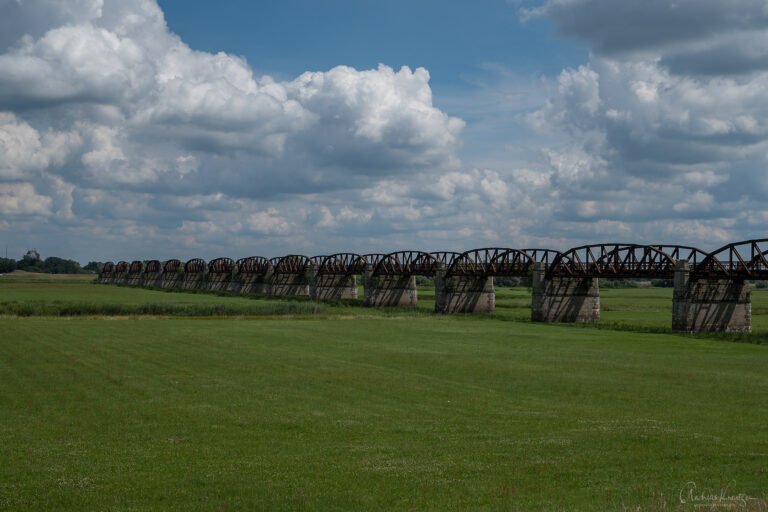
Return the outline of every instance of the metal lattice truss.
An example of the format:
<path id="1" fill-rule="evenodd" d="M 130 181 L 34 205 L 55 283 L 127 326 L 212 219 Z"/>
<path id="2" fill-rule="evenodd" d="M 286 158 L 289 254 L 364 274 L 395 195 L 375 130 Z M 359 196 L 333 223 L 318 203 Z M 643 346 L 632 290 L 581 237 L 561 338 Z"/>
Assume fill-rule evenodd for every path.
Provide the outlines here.
<path id="1" fill-rule="evenodd" d="M 238 273 L 266 275 L 271 268 L 276 274 L 304 274 L 312 266 L 318 275 L 356 275 L 368 271 L 374 276 L 434 276 L 441 270 L 446 276 L 499 277 L 528 277 L 536 264 L 543 265 L 549 278 L 557 276 L 568 277 L 632 279 L 673 278 L 676 266 L 681 261 L 687 262 L 691 279 L 708 278 L 722 278 L 738 280 L 768 280 L 768 239 L 756 239 L 728 244 L 710 253 L 689 246 L 675 245 L 650 245 L 618 243 L 585 245 L 562 252 L 549 249 L 482 248 L 461 253 L 446 251 L 428 253 L 420 251 L 400 251 L 387 254 L 374 253 L 362 255 L 346 253 L 309 257 L 295 254 L 269 259 L 257 256 L 240 259 L 235 263 L 231 258 L 217 258 L 208 263 L 199 258 L 189 260 L 183 266 L 185 273 L 231 273 L 236 269 Z M 161 264 L 159 260 L 107 263 L 102 267 L 101 274 L 146 273 L 170 273 L 177 272 L 182 265 L 181 260 L 173 259 Z"/>
<path id="2" fill-rule="evenodd" d="M 208 274 L 231 274 L 235 266 L 235 262 L 230 258 L 226 257 L 222 257 L 213 260 L 208 263 Z"/>
<path id="3" fill-rule="evenodd" d="M 367 264 L 364 257 L 360 255 L 352 253 L 338 253 L 327 256 L 317 256 L 311 259 L 316 270 L 317 275 L 338 275 L 349 276 L 364 273 Z"/>
<path id="4" fill-rule="evenodd" d="M 504 277 L 525 276 L 529 274 L 532 269 L 533 259 L 527 254 L 521 250 L 504 248 L 484 248 L 465 252 L 453 258 L 445 273 L 446 277 L 461 276 L 486 277 L 495 276 Z"/>
<path id="5" fill-rule="evenodd" d="M 199 258 L 195 258 L 187 261 L 184 266 L 184 274 L 197 274 L 206 272 L 207 266 L 205 260 Z"/>
<path id="6" fill-rule="evenodd" d="M 163 266 L 163 273 L 173 273 L 177 272 L 182 266 L 182 262 L 177 259 L 170 259 L 165 262 Z"/>
<path id="7" fill-rule="evenodd" d="M 160 273 L 162 269 L 162 263 L 158 260 L 149 260 L 145 265 L 144 273 L 151 274 Z"/>
<path id="8" fill-rule="evenodd" d="M 418 251 L 400 251 L 387 254 L 380 258 L 373 268 L 372 276 L 379 276 L 386 275 L 391 276 L 433 276 L 439 268 L 440 264 L 436 258 L 429 253 Z"/>
<path id="9" fill-rule="evenodd" d="M 709 277 L 720 277 L 732 279 L 768 280 L 768 260 L 766 256 L 768 252 L 768 238 L 752 240 L 728 244 L 708 254 L 701 263 L 695 266 L 692 271 L 692 278 Z"/>
<path id="10" fill-rule="evenodd" d="M 272 266 L 275 274 L 280 274 L 301 275 L 305 274 L 312 261 L 309 257 L 294 254 L 270 259 L 269 262 Z"/>
<path id="11" fill-rule="evenodd" d="M 239 274 L 245 274 L 266 275 L 271 267 L 269 260 L 260 256 L 250 256 L 252 257 L 242 258 L 236 262 L 236 267 Z"/>

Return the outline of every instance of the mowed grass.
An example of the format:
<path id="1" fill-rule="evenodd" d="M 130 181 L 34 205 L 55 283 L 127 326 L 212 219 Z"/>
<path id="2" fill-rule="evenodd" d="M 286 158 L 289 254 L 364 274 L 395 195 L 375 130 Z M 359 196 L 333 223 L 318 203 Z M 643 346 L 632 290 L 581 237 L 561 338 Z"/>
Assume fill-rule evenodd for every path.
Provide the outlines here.
<path id="1" fill-rule="evenodd" d="M 194 318 L 134 316 L 71 318 L 47 317 L 0 317 L 0 510 L 698 510 L 688 492 L 693 482 L 699 496 L 745 496 L 730 510 L 767 510 L 768 500 L 768 346 L 642 331 L 671 319 L 671 290 L 602 290 L 605 323 L 601 328 L 530 324 L 526 289 L 499 289 L 497 315 L 440 317 L 429 314 L 429 290 L 422 291 L 419 313 L 381 316 L 354 303 L 330 305 L 323 315 Z M 0 302 L 23 301 L 137 304 L 168 300 L 260 302 L 254 299 L 160 292 L 77 283 L 34 290 L 26 280 L 0 282 Z M 763 322 L 764 294 L 755 292 L 755 321 Z"/>

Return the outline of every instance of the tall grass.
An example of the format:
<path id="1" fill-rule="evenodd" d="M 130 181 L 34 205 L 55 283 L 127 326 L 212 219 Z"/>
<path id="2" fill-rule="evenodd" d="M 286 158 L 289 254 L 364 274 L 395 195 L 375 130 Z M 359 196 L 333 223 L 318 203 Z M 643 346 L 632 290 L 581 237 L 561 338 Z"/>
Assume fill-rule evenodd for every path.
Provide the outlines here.
<path id="1" fill-rule="evenodd" d="M 102 316 L 136 316 L 140 315 L 194 317 L 251 316 L 294 315 L 316 315 L 323 314 L 327 308 L 324 304 L 313 302 L 303 302 L 289 301 L 277 303 L 271 302 L 248 304 L 183 304 L 161 303 L 128 304 L 74 302 L 36 302 L 12 301 L 10 302 L 0 302 L 0 315 L 24 317 L 42 316 L 55 317 Z"/>

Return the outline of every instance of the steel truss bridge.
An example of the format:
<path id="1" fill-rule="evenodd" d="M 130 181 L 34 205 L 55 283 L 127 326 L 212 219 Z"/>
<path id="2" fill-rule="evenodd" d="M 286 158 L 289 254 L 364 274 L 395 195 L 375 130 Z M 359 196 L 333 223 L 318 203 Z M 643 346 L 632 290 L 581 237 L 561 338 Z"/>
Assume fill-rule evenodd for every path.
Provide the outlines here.
<path id="1" fill-rule="evenodd" d="M 630 279 L 673 279 L 676 267 L 682 262 L 687 263 L 691 279 L 768 280 L 768 239 L 756 239 L 727 244 L 711 252 L 706 252 L 694 247 L 675 245 L 649 245 L 626 243 L 606 243 L 581 246 L 562 251 L 538 248 L 484 248 L 461 252 L 398 251 L 386 254 L 367 254 L 343 253 L 311 257 L 293 254 L 269 259 L 259 256 L 243 258 L 235 262 L 229 258 L 218 258 L 206 263 L 203 259 L 195 258 L 184 263 L 179 260 L 158 261 L 160 260 L 106 263 L 102 269 L 103 274 L 174 272 L 228 274 L 232 273 L 257 275 L 278 274 L 305 274 L 311 267 L 317 275 L 356 275 L 368 272 L 373 276 L 433 276 L 442 271 L 445 277 L 527 277 L 536 268 L 545 270 L 547 277 Z"/>

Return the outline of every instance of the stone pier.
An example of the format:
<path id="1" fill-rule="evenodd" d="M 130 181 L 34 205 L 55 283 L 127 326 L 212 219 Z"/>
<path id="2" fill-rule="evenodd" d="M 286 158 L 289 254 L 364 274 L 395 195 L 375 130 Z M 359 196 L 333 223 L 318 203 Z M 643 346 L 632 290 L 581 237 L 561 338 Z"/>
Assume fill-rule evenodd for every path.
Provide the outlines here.
<path id="1" fill-rule="evenodd" d="M 364 305 L 370 307 L 416 307 L 418 300 L 418 294 L 416 284 L 416 276 L 405 276 L 387 275 L 371 276 L 369 275 L 365 277 L 364 290 L 365 298 Z"/>
<path id="2" fill-rule="evenodd" d="M 125 279 L 125 284 L 132 286 L 141 286 L 143 283 L 144 263 L 140 261 L 133 261 L 130 265 L 128 272 Z"/>
<path id="3" fill-rule="evenodd" d="M 673 302 L 672 331 L 694 333 L 703 332 L 751 332 L 751 293 L 750 284 L 742 280 L 733 280 L 725 278 L 701 278 L 693 280 L 690 277 L 690 264 L 686 261 L 677 261 L 675 268 Z"/>
<path id="4" fill-rule="evenodd" d="M 231 283 L 233 281 L 231 272 L 218 272 L 216 273 L 208 273 L 206 281 L 204 285 L 204 289 L 210 291 L 228 291 Z"/>
<path id="5" fill-rule="evenodd" d="M 535 263 L 532 278 L 532 298 L 531 319 L 535 322 L 580 322 L 584 323 L 600 321 L 600 298 L 597 278 L 586 278 L 557 276 L 547 279 L 546 272 L 546 265 L 542 263 Z"/>
<path id="6" fill-rule="evenodd" d="M 142 282 L 142 286 L 146 288 L 161 288 L 163 282 L 164 276 L 162 270 L 157 272 L 145 272 Z"/>
<path id="7" fill-rule="evenodd" d="M 122 285 L 127 284 L 127 278 L 129 270 L 127 262 L 122 265 L 118 264 L 114 273 L 112 283 L 118 285 Z"/>
<path id="8" fill-rule="evenodd" d="M 357 279 L 355 275 L 348 275 L 328 274 L 318 275 L 313 272 L 310 275 L 310 282 L 309 287 L 310 293 L 310 297 L 315 300 L 358 299 Z"/>
<path id="9" fill-rule="evenodd" d="M 435 278 L 435 312 L 448 314 L 453 313 L 493 313 L 495 309 L 495 294 L 493 277 L 460 276 L 444 277 L 444 271 L 439 271 Z"/>
<path id="10" fill-rule="evenodd" d="M 276 296 L 310 296 L 310 289 L 308 279 L 305 274 L 279 274 L 275 273 L 270 276 L 268 289 L 269 295 Z"/>
<path id="11" fill-rule="evenodd" d="M 182 277 L 180 273 L 176 271 L 170 272 L 165 272 L 164 270 L 160 284 L 160 288 L 165 289 L 174 289 L 181 288 L 182 282 Z"/>
<path id="12" fill-rule="evenodd" d="M 111 272 L 104 272 L 100 273 L 98 278 L 97 281 L 99 284 L 109 284 L 113 283 L 114 279 L 114 271 L 109 271 Z"/>
<path id="13" fill-rule="evenodd" d="M 268 276 L 261 274 L 242 273 L 238 275 L 231 285 L 229 290 L 235 292 L 235 287 L 237 287 L 236 292 L 245 295 L 269 295 L 269 287 Z"/>
<path id="14" fill-rule="evenodd" d="M 192 272 L 186 273 L 186 272 L 182 275 L 180 289 L 188 290 L 192 290 L 205 289 L 206 276 L 206 272 Z"/>

